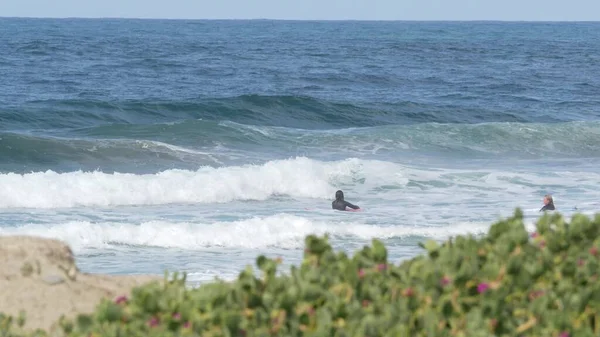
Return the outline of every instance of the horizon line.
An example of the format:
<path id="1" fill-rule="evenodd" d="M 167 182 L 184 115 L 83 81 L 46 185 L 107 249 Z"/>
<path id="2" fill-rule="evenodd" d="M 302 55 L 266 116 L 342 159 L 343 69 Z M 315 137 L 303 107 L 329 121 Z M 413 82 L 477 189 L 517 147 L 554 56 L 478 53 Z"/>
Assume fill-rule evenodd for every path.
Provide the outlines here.
<path id="1" fill-rule="evenodd" d="M 39 19 L 46 20 L 50 19 L 61 20 L 77 19 L 90 20 L 105 20 L 109 19 L 114 20 L 150 20 L 177 21 L 270 21 L 315 22 L 408 22 L 487 22 L 491 23 L 495 22 L 510 23 L 600 23 L 600 20 L 533 20 L 497 19 L 297 19 L 275 18 L 185 18 L 153 17 L 128 17 L 106 16 L 102 17 L 80 16 L 6 16 L 0 15 L 0 19 Z"/>

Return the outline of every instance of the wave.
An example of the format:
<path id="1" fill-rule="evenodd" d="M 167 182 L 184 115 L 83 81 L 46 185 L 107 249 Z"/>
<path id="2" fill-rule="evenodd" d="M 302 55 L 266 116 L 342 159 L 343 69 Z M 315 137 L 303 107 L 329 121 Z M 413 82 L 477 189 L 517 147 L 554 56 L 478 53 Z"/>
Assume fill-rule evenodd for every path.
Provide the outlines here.
<path id="1" fill-rule="evenodd" d="M 59 173 L 51 171 L 22 174 L 9 173 L 0 175 L 0 208 L 17 208 L 21 207 L 44 208 L 57 208 L 83 206 L 151 205 L 177 203 L 223 203 L 238 200 L 265 200 L 273 196 L 284 195 L 311 198 L 329 198 L 335 191 L 332 184 L 352 180 L 356 170 L 363 170 L 361 160 L 348 160 L 336 162 L 322 162 L 304 158 L 270 161 L 264 164 L 222 167 L 203 167 L 195 171 L 174 169 L 154 174 L 140 174 L 92 172 L 79 172 Z M 374 161 L 366 163 L 367 169 L 376 172 L 393 164 Z M 388 183 L 392 183 L 395 173 L 388 168 Z"/>
<path id="2" fill-rule="evenodd" d="M 16 167 L 39 169 L 76 170 L 81 169 L 124 170 L 136 172 L 148 172 L 175 167 L 189 169 L 194 169 L 200 166 L 222 166 L 247 160 L 284 158 L 295 155 L 303 155 L 314 157 L 321 155 L 339 155 L 343 157 L 386 154 L 393 155 L 398 159 L 421 156 L 463 159 L 474 158 L 502 159 L 569 158 L 600 158 L 600 122 L 577 122 L 548 124 L 498 123 L 472 124 L 442 124 L 432 123 L 406 126 L 402 125 L 322 130 L 317 130 L 249 125 L 226 121 L 219 122 L 213 121 L 196 120 L 184 122 L 147 125 L 115 125 L 80 129 L 57 136 L 0 132 L 0 171 L 14 171 Z"/>
<path id="3" fill-rule="evenodd" d="M 490 198 L 492 193 L 500 193 L 497 198 L 506 199 L 506 193 L 515 196 L 531 193 L 539 194 L 542 187 L 560 191 L 566 188 L 575 188 L 590 195 L 596 194 L 600 175 L 594 172 L 563 172 L 547 173 L 508 172 L 484 170 L 418 168 L 379 160 L 348 159 L 337 161 L 322 161 L 301 157 L 269 161 L 263 164 L 249 164 L 237 166 L 210 167 L 206 166 L 196 170 L 172 169 L 153 174 L 107 173 L 98 171 L 90 172 L 81 171 L 64 173 L 50 171 L 21 174 L 12 173 L 0 174 L 0 208 L 39 208 L 43 209 L 80 207 L 101 207 L 143 205 L 228 203 L 234 201 L 261 201 L 281 197 L 323 199 L 330 199 L 338 188 L 351 189 L 355 195 L 374 195 L 392 200 L 402 195 L 397 193 L 398 189 L 409 189 L 415 192 L 411 196 L 412 200 L 427 204 L 437 200 L 443 202 L 451 196 L 455 202 L 469 203 L 483 196 Z"/>
<path id="4" fill-rule="evenodd" d="M 28 224 L 17 227 L 0 227 L 0 235 L 33 235 L 64 240 L 75 249 L 94 248 L 103 248 L 122 245 L 199 250 L 210 248 L 230 248 L 253 249 L 271 248 L 298 249 L 303 247 L 305 236 L 311 234 L 323 235 L 327 233 L 334 239 L 343 239 L 347 242 L 352 240 L 389 239 L 431 238 L 440 239 L 467 233 L 476 234 L 483 234 L 489 225 L 485 224 L 465 223 L 442 227 L 385 226 L 364 224 L 357 222 L 336 222 L 316 220 L 294 215 L 280 213 L 265 217 L 253 217 L 237 221 L 204 223 L 151 221 L 139 223 L 108 222 L 96 223 L 84 221 L 76 221 L 54 224 Z"/>
<path id="5" fill-rule="evenodd" d="M 57 99 L 32 101 L 15 106 L 8 106 L 0 110 L 0 119 L 5 120 L 0 128 L 7 130 L 33 130 L 66 129 L 118 124 L 135 124 L 164 123 L 184 120 L 197 119 L 216 121 L 230 120 L 238 123 L 311 129 L 339 128 L 424 123 L 534 122 L 539 120 L 554 121 L 567 121 L 578 116 L 553 117 L 542 113 L 535 116 L 528 116 L 512 111 L 504 111 L 478 106 L 459 104 L 426 103 L 414 101 L 402 101 L 391 103 L 352 101 L 334 101 L 306 96 L 278 95 L 271 96 L 251 94 L 232 97 L 221 97 L 203 98 L 177 101 L 159 100 L 131 100 L 109 101 L 82 99 Z"/>
<path id="6" fill-rule="evenodd" d="M 0 173 L 3 167 L 21 167 L 26 170 L 35 170 L 39 168 L 59 167 L 63 170 L 76 170 L 84 168 L 94 169 L 101 168 L 108 171 L 122 169 L 130 169 L 134 167 L 138 172 L 153 171 L 162 167 L 172 167 L 175 162 L 181 167 L 195 168 L 206 165 L 223 165 L 224 161 L 235 160 L 234 156 L 178 146 L 158 141 L 141 139 L 118 138 L 110 139 L 73 138 L 43 136 L 28 134 L 0 133 L 0 155 L 3 159 L 0 165 Z"/>

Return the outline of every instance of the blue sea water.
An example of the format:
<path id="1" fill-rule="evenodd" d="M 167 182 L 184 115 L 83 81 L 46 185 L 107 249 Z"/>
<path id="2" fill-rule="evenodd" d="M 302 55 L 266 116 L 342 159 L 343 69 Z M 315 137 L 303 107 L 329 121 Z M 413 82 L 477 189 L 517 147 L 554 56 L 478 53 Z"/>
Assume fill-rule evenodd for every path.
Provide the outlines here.
<path id="1" fill-rule="evenodd" d="M 231 279 L 260 254 L 282 257 L 287 264 L 300 262 L 306 234 L 328 234 L 335 248 L 351 252 L 375 238 L 385 240 L 392 263 L 420 254 L 419 241 L 484 232 L 494 220 L 511 215 L 516 206 L 524 209 L 529 230 L 533 228 L 544 193 L 553 193 L 558 211 L 568 216 L 576 210 L 593 215 L 600 207 L 600 23 L 398 22 L 191 21 L 153 20 L 27 19 L 1 18 L 0 23 L 0 235 L 28 234 L 61 239 L 71 244 L 82 271 L 121 274 L 187 271 L 191 285 L 218 278 Z M 363 212 L 347 213 L 330 210 L 335 190 L 343 189 L 349 201 L 363 207 Z"/>

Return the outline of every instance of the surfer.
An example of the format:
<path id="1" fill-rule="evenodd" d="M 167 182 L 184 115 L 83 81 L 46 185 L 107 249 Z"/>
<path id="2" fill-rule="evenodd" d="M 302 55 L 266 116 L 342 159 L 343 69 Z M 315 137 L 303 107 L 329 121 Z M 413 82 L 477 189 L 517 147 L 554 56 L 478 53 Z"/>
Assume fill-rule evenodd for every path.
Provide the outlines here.
<path id="1" fill-rule="evenodd" d="M 332 203 L 332 209 L 343 211 L 346 211 L 346 207 L 352 208 L 352 209 L 356 210 L 360 209 L 359 206 L 354 205 L 344 200 L 344 195 L 342 191 L 338 190 L 335 195 L 335 199 Z"/>
<path id="2" fill-rule="evenodd" d="M 554 205 L 552 196 L 550 194 L 546 194 L 548 195 L 545 195 L 543 201 L 544 205 L 540 210 L 540 212 L 548 210 L 555 210 L 555 206 Z"/>

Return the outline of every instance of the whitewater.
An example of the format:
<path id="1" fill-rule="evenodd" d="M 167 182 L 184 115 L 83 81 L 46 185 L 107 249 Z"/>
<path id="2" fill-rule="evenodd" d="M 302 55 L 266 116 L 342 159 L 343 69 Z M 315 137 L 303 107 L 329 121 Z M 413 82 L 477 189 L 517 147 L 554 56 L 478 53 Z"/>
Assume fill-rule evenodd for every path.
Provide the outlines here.
<path id="1" fill-rule="evenodd" d="M 79 267 L 86 272 L 121 274 L 162 274 L 164 270 L 187 272 L 192 286 L 217 278 L 232 279 L 261 254 L 282 258 L 286 266 L 301 262 L 305 235 L 328 235 L 335 248 L 351 253 L 374 238 L 384 241 L 394 264 L 421 253 L 418 243 L 428 239 L 441 241 L 457 235 L 482 235 L 494 221 L 511 215 L 517 206 L 524 211 L 528 230 L 533 230 L 545 194 L 552 193 L 558 210 L 567 217 L 577 212 L 592 215 L 600 209 L 600 102 L 596 96 L 600 89 L 600 24 L 276 22 L 268 21 L 54 20 L 0 19 L 0 44 L 9 50 L 0 59 L 0 160 L 0 235 L 33 235 L 64 240 L 73 248 Z M 362 212 L 333 212 L 330 205 L 338 189 L 343 190 L 347 200 L 362 207 Z"/>

